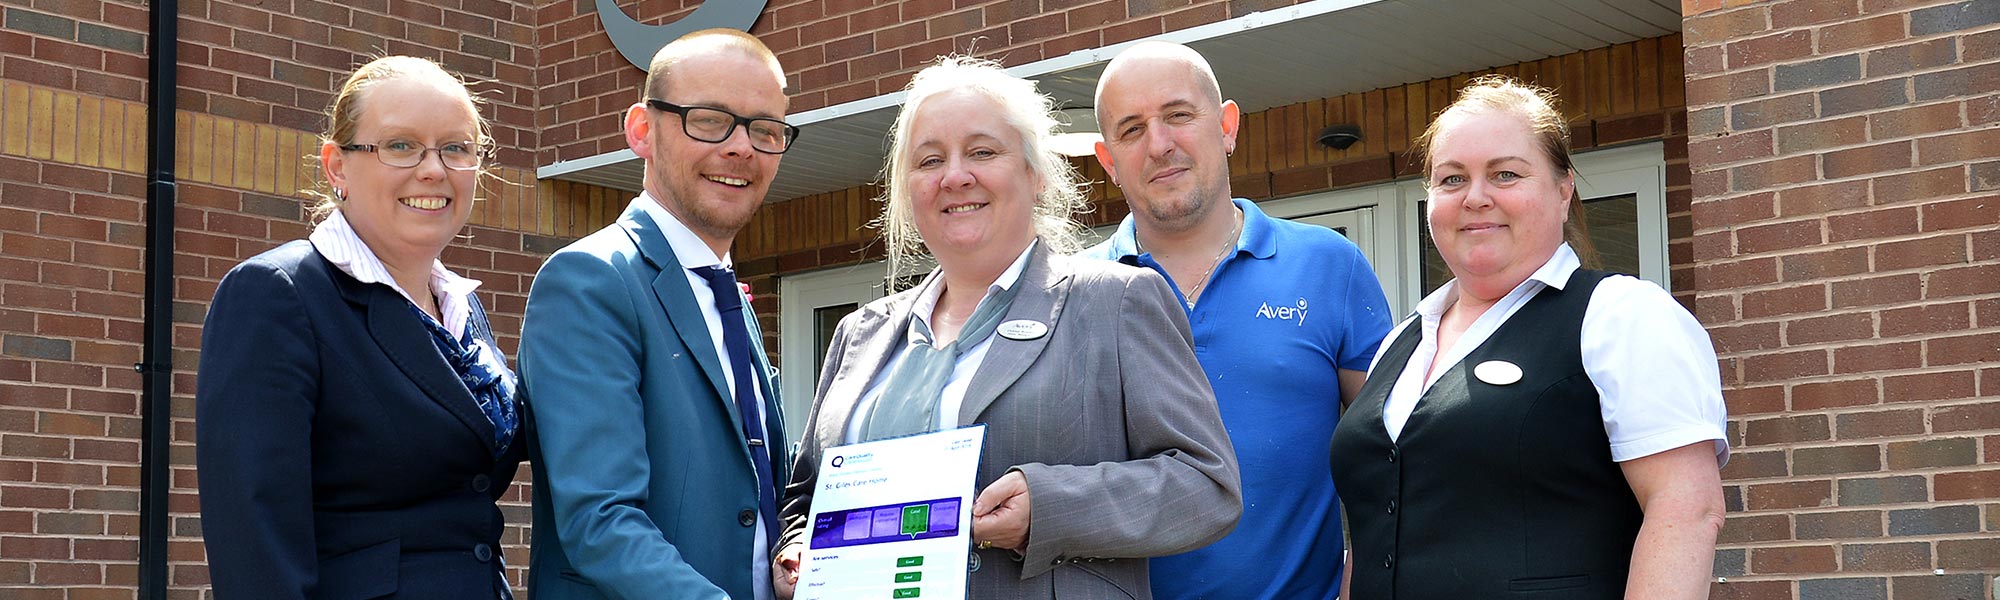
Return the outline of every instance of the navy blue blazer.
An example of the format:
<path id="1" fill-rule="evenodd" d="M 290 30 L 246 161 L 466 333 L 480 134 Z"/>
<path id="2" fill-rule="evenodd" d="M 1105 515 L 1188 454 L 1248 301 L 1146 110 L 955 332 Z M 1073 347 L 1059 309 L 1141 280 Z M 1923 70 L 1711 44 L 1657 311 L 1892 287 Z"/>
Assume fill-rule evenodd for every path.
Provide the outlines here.
<path id="1" fill-rule="evenodd" d="M 494 504 L 512 480 L 523 453 L 522 435 L 497 459 L 493 428 L 434 344 L 430 334 L 404 298 L 386 285 L 364 284 L 343 273 L 301 239 L 246 260 L 222 279 L 204 325 L 196 395 L 196 451 L 203 532 L 212 584 L 218 599 L 495 599 L 502 584 L 499 540 L 506 519 Z M 474 299 L 473 323 L 491 341 L 484 312 Z"/>

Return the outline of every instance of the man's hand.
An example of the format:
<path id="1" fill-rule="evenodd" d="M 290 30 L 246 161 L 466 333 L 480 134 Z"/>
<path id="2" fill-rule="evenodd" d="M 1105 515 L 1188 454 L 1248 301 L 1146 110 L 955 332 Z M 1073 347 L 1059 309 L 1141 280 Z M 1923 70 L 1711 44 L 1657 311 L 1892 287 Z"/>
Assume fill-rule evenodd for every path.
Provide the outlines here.
<path id="1" fill-rule="evenodd" d="M 799 574 L 802 570 L 803 556 L 803 543 L 792 543 L 781 549 L 776 556 L 771 570 L 774 594 L 778 600 L 789 600 L 793 597 Z"/>
<path id="2" fill-rule="evenodd" d="M 990 547 L 1007 549 L 1025 553 L 1031 520 L 1029 490 L 1024 476 L 1018 471 L 1010 471 L 979 493 L 971 509 L 972 515 L 973 538 L 982 548 Z"/>

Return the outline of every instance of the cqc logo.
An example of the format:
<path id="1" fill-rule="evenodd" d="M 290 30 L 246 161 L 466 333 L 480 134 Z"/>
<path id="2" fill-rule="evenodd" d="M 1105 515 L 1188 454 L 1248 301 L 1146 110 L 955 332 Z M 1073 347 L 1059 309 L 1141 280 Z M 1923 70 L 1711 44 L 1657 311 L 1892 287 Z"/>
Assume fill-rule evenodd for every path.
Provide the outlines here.
<path id="1" fill-rule="evenodd" d="M 1308 311 L 1308 302 L 1302 297 L 1297 300 L 1296 306 L 1279 305 L 1274 306 L 1267 302 L 1262 304 L 1255 315 L 1260 318 L 1294 322 L 1302 327 Z"/>
<path id="2" fill-rule="evenodd" d="M 643 70 L 648 69 L 653 56 L 667 44 L 688 33 L 710 28 L 727 28 L 748 31 L 767 4 L 767 0 L 709 0 L 704 2 L 691 13 L 673 22 L 660 25 L 645 25 L 630 17 L 612 0 L 595 0 L 597 11 L 608 35 L 619 52 L 632 64 Z"/>

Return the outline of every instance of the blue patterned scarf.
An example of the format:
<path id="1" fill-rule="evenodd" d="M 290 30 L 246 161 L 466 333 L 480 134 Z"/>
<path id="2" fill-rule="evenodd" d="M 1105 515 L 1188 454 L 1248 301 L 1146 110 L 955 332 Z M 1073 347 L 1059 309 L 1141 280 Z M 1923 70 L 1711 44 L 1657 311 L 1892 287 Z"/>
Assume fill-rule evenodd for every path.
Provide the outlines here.
<path id="1" fill-rule="evenodd" d="M 474 324 L 483 320 L 483 312 L 475 303 L 473 318 L 468 319 L 465 334 L 456 339 L 435 319 L 412 303 L 411 308 L 428 329 L 436 346 L 471 394 L 493 427 L 497 451 L 495 456 L 505 453 L 517 431 L 519 419 L 516 403 L 516 377 L 506 364 L 503 355 L 486 340 Z"/>

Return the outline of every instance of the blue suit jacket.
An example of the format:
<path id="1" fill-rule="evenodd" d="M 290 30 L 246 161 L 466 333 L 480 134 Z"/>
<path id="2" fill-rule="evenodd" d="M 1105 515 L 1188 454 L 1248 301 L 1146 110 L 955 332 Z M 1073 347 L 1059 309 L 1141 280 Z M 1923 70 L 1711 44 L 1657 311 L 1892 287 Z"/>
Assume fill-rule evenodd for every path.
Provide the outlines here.
<path id="1" fill-rule="evenodd" d="M 522 372 L 538 443 L 530 449 L 535 475 L 530 590 L 536 600 L 616 598 L 751 599 L 750 563 L 758 501 L 753 463 L 714 344 L 684 271 L 657 223 L 645 213 L 629 206 L 617 222 L 553 254 L 536 276 L 527 305 L 521 348 Z M 758 376 L 777 482 L 786 481 L 790 462 L 773 386 L 767 376 Z M 754 340 L 761 339 L 754 320 L 746 318 Z M 759 373 L 769 373 L 759 346 Z"/>
<path id="2" fill-rule="evenodd" d="M 405 299 L 386 285 L 361 283 L 327 262 L 307 241 L 294 241 L 243 262 L 222 279 L 204 325 L 195 405 L 200 504 L 211 581 L 220 599 L 496 598 L 499 581 L 499 540 L 505 520 L 494 503 L 511 482 L 523 452 L 519 441 L 496 459 L 493 429 Z M 483 311 L 474 303 L 474 327 L 491 342 Z"/>

